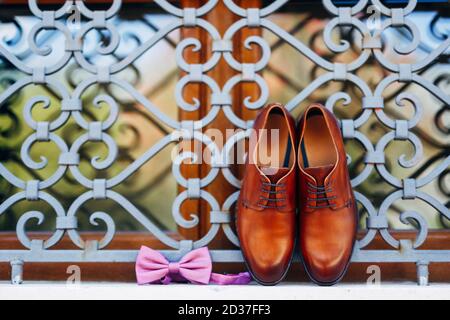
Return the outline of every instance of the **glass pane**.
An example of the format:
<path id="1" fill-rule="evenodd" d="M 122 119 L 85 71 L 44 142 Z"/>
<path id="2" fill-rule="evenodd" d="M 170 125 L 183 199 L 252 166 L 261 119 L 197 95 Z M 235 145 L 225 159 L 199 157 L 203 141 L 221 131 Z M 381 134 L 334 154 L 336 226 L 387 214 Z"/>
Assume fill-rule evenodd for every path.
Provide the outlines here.
<path id="1" fill-rule="evenodd" d="M 83 115 L 89 121 L 104 121 L 109 115 L 110 106 L 104 102 L 95 103 L 95 96 L 109 95 L 116 101 L 120 109 L 118 121 L 106 132 L 117 142 L 119 154 L 116 162 L 106 169 L 95 170 L 89 162 L 99 156 L 100 164 L 108 155 L 108 148 L 102 143 L 88 142 L 80 150 L 80 170 L 88 179 L 113 177 L 126 168 L 171 131 L 131 95 L 116 85 L 94 84 L 82 95 Z M 21 145 L 33 131 L 25 122 L 22 110 L 33 96 L 50 96 L 50 103 L 47 109 L 44 102 L 36 104 L 32 110 L 33 118 L 38 121 L 49 121 L 59 116 L 60 100 L 56 93 L 43 86 L 28 86 L 14 94 L 0 109 L 0 150 L 1 162 L 18 177 L 25 180 L 36 179 L 42 180 L 52 175 L 58 167 L 59 150 L 53 142 L 35 144 L 30 151 L 31 161 L 39 163 L 44 155 L 49 164 L 40 170 L 30 170 L 21 160 Z M 160 152 L 122 183 L 113 188 L 131 202 L 154 223 L 163 230 L 176 230 L 175 223 L 171 215 L 171 205 L 177 193 L 177 185 L 171 173 L 170 146 Z M 138 92 L 169 117 L 177 119 L 177 110 L 173 91 L 179 75 L 175 60 L 175 46 L 179 39 L 179 32 L 173 32 L 164 41 L 160 41 L 124 70 L 117 74 L 118 78 L 130 83 Z M 89 31 L 84 42 L 88 60 L 98 65 L 103 65 L 127 56 L 155 34 L 161 28 L 171 22 L 173 18 L 169 15 L 152 13 L 129 16 L 122 15 L 113 21 L 121 37 L 120 45 L 113 55 L 103 56 L 97 52 L 96 45 L 107 46 L 111 40 L 107 32 Z M 52 53 L 45 57 L 38 57 L 30 51 L 26 36 L 38 19 L 27 16 L 16 16 L 13 20 L 0 22 L 0 39 L 7 48 L 30 66 L 37 66 L 45 61 L 60 58 L 64 53 L 64 38 L 60 33 L 49 30 L 38 34 L 37 41 L 41 48 L 46 44 L 52 48 Z M 108 212 L 114 220 L 118 230 L 144 230 L 138 221 L 113 201 L 90 201 L 81 207 L 81 211 L 78 215 L 80 230 L 88 230 L 93 227 L 88 220 L 92 213 L 98 211 Z M 87 190 L 68 172 L 59 182 L 45 190 L 60 201 L 64 208 L 68 209 L 75 199 Z M 14 230 L 18 218 L 25 212 L 37 210 L 49 216 L 54 215 L 53 210 L 43 202 L 20 201 L 0 216 L 0 230 Z M 53 77 L 72 90 L 87 77 L 87 73 L 72 60 Z M 0 56 L 0 94 L 24 75 Z M 85 131 L 72 120 L 55 132 L 70 146 Z M 0 203 L 19 191 L 0 176 Z M 52 230 L 55 219 L 45 219 L 39 230 Z M 76 30 L 77 26 L 75 22 L 71 27 Z"/>

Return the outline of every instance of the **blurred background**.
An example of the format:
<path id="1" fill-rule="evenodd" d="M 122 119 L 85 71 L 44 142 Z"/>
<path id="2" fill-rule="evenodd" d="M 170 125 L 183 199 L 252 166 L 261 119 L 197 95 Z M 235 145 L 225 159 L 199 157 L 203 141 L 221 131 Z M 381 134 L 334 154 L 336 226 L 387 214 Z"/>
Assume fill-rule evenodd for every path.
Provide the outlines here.
<path id="1" fill-rule="evenodd" d="M 86 143 L 80 152 L 80 171 L 89 178 L 108 178 L 116 175 L 171 131 L 126 92 L 112 85 L 96 85 L 83 94 L 83 116 L 90 121 L 106 119 L 109 107 L 95 108 L 93 98 L 101 92 L 111 95 L 120 104 L 120 116 L 116 124 L 108 130 L 119 146 L 119 157 L 111 167 L 104 170 L 96 170 L 89 164 L 93 156 L 107 157 L 107 148 L 101 143 Z M 407 91 L 419 96 L 424 108 L 424 115 L 417 127 L 412 130 L 421 140 L 424 150 L 423 158 L 416 167 L 405 169 L 399 165 L 398 158 L 404 153 L 409 160 L 414 154 L 414 147 L 407 141 L 391 142 L 386 149 L 386 166 L 393 175 L 400 178 L 425 176 L 450 155 L 450 108 L 416 84 L 394 84 L 385 91 L 385 113 L 393 118 L 409 119 L 413 113 L 412 106 L 398 107 L 394 102 L 399 92 Z M 41 106 L 33 108 L 34 119 L 42 121 L 54 119 L 59 115 L 60 101 L 56 94 L 44 86 L 28 86 L 12 96 L 0 109 L 0 162 L 23 180 L 46 179 L 56 170 L 59 150 L 53 143 L 38 143 L 30 150 L 34 160 L 45 154 L 49 164 L 41 170 L 31 170 L 22 163 L 20 155 L 22 142 L 33 132 L 23 120 L 23 106 L 35 95 L 51 96 L 51 105 L 46 109 Z M 177 230 L 171 212 L 171 207 L 178 190 L 171 171 L 170 150 L 168 146 L 122 184 L 114 189 L 126 197 L 162 230 Z M 130 83 L 143 95 L 170 117 L 176 119 L 178 114 L 174 93 L 179 74 L 175 59 L 175 48 L 180 39 L 179 29 L 146 52 L 118 76 Z M 272 56 L 269 65 L 263 73 L 270 89 L 269 101 L 288 102 L 324 71 L 285 42 L 269 32 L 264 31 L 263 36 L 271 46 Z M 322 34 L 330 16 L 322 10 L 295 7 L 270 16 L 271 20 L 328 60 L 345 63 L 353 60 L 360 55 L 360 35 L 349 28 L 341 28 L 335 39 L 348 39 L 353 46 L 344 54 L 334 54 L 325 47 Z M 84 53 L 89 61 L 99 64 L 109 64 L 113 59 L 120 60 L 172 21 L 173 17 L 149 10 L 123 11 L 114 21 L 121 36 L 121 43 L 114 55 L 105 57 L 96 52 L 97 43 L 109 43 L 108 34 L 90 31 L 85 38 Z M 450 31 L 450 18 L 441 12 L 429 10 L 414 12 L 410 17 L 420 29 L 421 41 L 419 48 L 413 54 L 400 56 L 392 50 L 394 44 L 411 42 L 410 33 L 406 30 L 392 28 L 384 33 L 383 41 L 385 56 L 394 63 L 408 63 L 419 60 L 441 44 Z M 39 35 L 38 42 L 53 47 L 52 55 L 37 58 L 27 45 L 27 35 L 37 20 L 25 14 L 8 13 L 4 9 L 0 14 L 0 41 L 11 52 L 32 67 L 48 60 L 57 59 L 64 53 L 64 38 L 57 32 L 44 32 Z M 361 111 L 362 94 L 357 87 L 350 84 L 333 82 L 318 89 L 294 110 L 295 117 L 299 115 L 310 102 L 325 102 L 332 92 L 345 91 L 352 97 L 352 102 L 346 107 L 339 101 L 334 111 L 339 118 L 355 118 Z M 136 220 L 113 201 L 95 201 L 86 202 L 78 215 L 80 230 L 90 230 L 89 214 L 100 210 L 108 213 L 114 218 L 118 230 L 143 230 Z M 399 212 L 414 210 L 425 216 L 430 228 L 449 228 L 450 222 L 434 208 L 419 200 L 396 201 L 389 211 L 389 222 L 392 228 L 412 228 L 399 222 Z M 31 210 L 41 211 L 47 215 L 52 215 L 52 209 L 43 202 L 20 201 L 0 216 L 0 231 L 13 230 L 20 215 Z M 450 50 L 420 74 L 450 95 Z M 396 189 L 386 183 L 374 169 L 368 179 L 356 188 L 377 206 Z M 47 190 L 66 208 L 86 189 L 74 180 L 69 171 L 62 180 Z M 372 89 L 390 73 L 372 58 L 356 72 Z M 448 168 L 436 181 L 424 187 L 424 191 L 450 207 L 450 177 Z M 72 61 L 54 76 L 72 91 L 89 74 Z M 351 159 L 351 176 L 355 177 L 364 167 L 365 149 L 356 141 L 346 141 L 346 148 Z M 24 75 L 0 56 L 0 94 Z M 374 144 L 391 129 L 384 126 L 373 116 L 360 130 Z M 85 131 L 71 120 L 56 132 L 69 145 Z M 19 191 L 0 176 L 0 203 Z M 54 226 L 54 219 L 47 219 L 37 230 L 51 230 Z M 365 213 L 361 210 L 361 227 L 365 226 Z"/>

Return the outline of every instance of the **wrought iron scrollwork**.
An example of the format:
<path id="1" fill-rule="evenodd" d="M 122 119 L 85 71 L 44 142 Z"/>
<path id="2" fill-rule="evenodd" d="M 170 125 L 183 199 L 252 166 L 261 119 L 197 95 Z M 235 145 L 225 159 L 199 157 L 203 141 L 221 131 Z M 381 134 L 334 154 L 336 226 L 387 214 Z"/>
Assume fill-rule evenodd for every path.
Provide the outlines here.
<path id="1" fill-rule="evenodd" d="M 392 193 L 375 203 L 371 195 L 359 190 L 355 192 L 357 201 L 366 213 L 367 230 L 356 246 L 353 261 L 415 261 L 450 261 L 450 251 L 435 252 L 419 249 L 428 236 L 429 225 L 421 212 L 397 209 L 395 203 L 401 200 L 418 200 L 429 204 L 445 219 L 450 219 L 449 203 L 443 203 L 426 191 L 426 186 L 436 182 L 447 199 L 450 192 L 445 182 L 449 173 L 450 159 L 448 144 L 440 144 L 422 136 L 418 127 L 425 113 L 422 98 L 406 90 L 413 83 L 431 94 L 442 106 L 434 116 L 434 123 L 443 135 L 448 135 L 449 129 L 442 117 L 449 112 L 450 96 L 442 84 L 448 83 L 448 74 L 441 75 L 433 83 L 423 74 L 437 59 L 448 58 L 450 39 L 446 29 L 437 28 L 438 14 L 433 20 L 430 27 L 439 44 L 416 61 L 401 63 L 392 61 L 388 49 L 398 56 L 405 56 L 420 49 L 422 35 L 411 15 L 418 4 L 416 0 L 409 0 L 405 6 L 392 8 L 377 0 L 359 0 L 352 6 L 337 6 L 330 0 L 323 0 L 322 4 L 331 16 L 321 33 L 322 39 L 330 55 L 320 55 L 312 45 L 303 42 L 270 19 L 288 0 L 277 0 L 262 8 L 242 8 L 231 0 L 223 0 L 226 7 L 238 18 L 222 35 L 205 16 L 217 6 L 218 0 L 208 0 L 200 8 L 181 8 L 165 0 L 153 1 L 166 13 L 175 18 L 145 41 L 129 33 L 121 34 L 112 20 L 120 13 L 122 0 L 115 0 L 105 10 L 91 10 L 80 0 L 68 0 L 56 10 L 42 10 L 36 0 L 29 0 L 29 9 L 38 20 L 26 37 L 20 25 L 15 20 L 16 33 L 0 41 L 0 59 L 20 72 L 22 77 L 10 76 L 0 80 L 4 87 L 0 94 L 0 106 L 5 113 L 8 101 L 28 86 L 40 85 L 52 91 L 60 105 L 59 114 L 51 121 L 34 120 L 32 110 L 37 106 L 48 107 L 55 101 L 44 94 L 33 96 L 23 106 L 23 117 L 31 133 L 21 145 L 20 161 L 31 171 L 41 170 L 49 164 L 44 154 L 38 162 L 29 153 L 33 144 L 52 141 L 60 151 L 57 170 L 47 179 L 22 180 L 0 163 L 0 176 L 20 191 L 0 203 L 0 215 L 18 201 L 45 201 L 55 210 L 56 229 L 49 239 L 42 241 L 29 239 L 25 229 L 29 221 L 43 222 L 43 212 L 30 211 L 23 214 L 17 223 L 17 236 L 27 251 L 0 251 L 0 261 L 11 259 L 36 260 L 35 251 L 40 250 L 40 262 L 50 258 L 46 251 L 58 242 L 66 232 L 80 250 L 71 256 L 72 260 L 98 261 L 133 261 L 135 254 L 115 251 L 102 255 L 102 251 L 114 238 L 116 224 L 109 214 L 100 210 L 89 214 L 89 222 L 96 227 L 100 222 L 106 226 L 105 235 L 98 241 L 84 240 L 78 229 L 79 213 L 85 202 L 108 199 L 116 203 L 148 231 L 173 250 L 163 252 L 168 256 L 193 248 L 209 245 L 221 229 L 232 244 L 240 245 L 232 226 L 232 209 L 238 197 L 238 191 L 233 193 L 221 204 L 205 188 L 221 173 L 229 184 L 239 189 L 240 181 L 230 168 L 230 152 L 237 144 L 250 137 L 252 121 L 240 118 L 232 109 L 233 88 L 242 83 L 251 83 L 259 88 L 259 97 L 244 97 L 241 106 L 251 110 L 260 109 L 270 98 L 270 87 L 261 72 L 269 68 L 272 48 L 264 37 L 252 35 L 242 40 L 241 47 L 262 52 L 259 60 L 252 63 L 239 62 L 232 53 L 236 44 L 235 35 L 244 28 L 262 28 L 314 64 L 311 81 L 287 102 L 287 108 L 294 112 L 320 87 L 334 83 L 342 85 L 340 90 L 328 93 L 325 104 L 328 109 L 337 114 L 338 104 L 345 106 L 356 103 L 360 106 L 358 114 L 352 118 L 340 117 L 339 121 L 344 139 L 358 143 L 364 150 L 364 158 L 348 160 L 350 165 L 356 164 L 363 169 L 352 177 L 352 184 L 356 189 L 377 174 L 380 180 L 394 188 Z M 184 160 L 195 162 L 195 154 L 188 152 L 177 154 L 171 166 L 173 177 L 185 190 L 178 195 L 172 205 L 172 215 L 176 224 L 184 228 L 193 228 L 199 224 L 199 213 L 192 212 L 189 218 L 181 214 L 181 207 L 188 199 L 201 199 L 209 205 L 211 228 L 197 241 L 173 239 L 164 232 L 131 201 L 115 189 L 168 146 L 179 142 L 181 138 L 198 142 L 209 152 L 211 160 L 209 171 L 203 178 L 185 178 L 179 168 Z M 133 82 L 122 79 L 118 74 L 128 68 L 133 68 L 133 63 L 172 32 L 181 28 L 199 28 L 208 35 L 212 43 L 209 59 L 203 63 L 190 63 L 184 59 L 185 52 L 204 50 L 200 39 L 189 37 L 176 44 L 175 53 L 178 68 L 185 73 L 177 82 L 174 94 L 177 107 L 187 113 L 200 109 L 201 96 L 185 101 L 184 91 L 189 84 L 200 83 L 208 87 L 212 107 L 202 119 L 180 121 L 171 117 L 136 89 Z M 108 131 L 117 121 L 123 102 L 113 94 L 112 86 L 125 92 L 161 125 L 164 136 L 137 158 L 130 157 L 127 167 L 111 177 L 88 177 L 80 168 L 83 146 L 89 142 L 103 143 L 108 151 L 106 157 L 95 156 L 89 160 L 94 173 L 110 167 L 117 159 L 120 147 Z M 11 50 L 11 46 L 25 40 L 31 55 L 44 58 L 52 53 L 52 48 L 37 35 L 42 31 L 55 33 L 64 38 L 65 46 L 59 57 L 37 66 L 28 65 L 22 55 Z M 87 189 L 78 195 L 69 208 L 63 208 L 59 200 L 46 192 L 70 171 L 73 181 Z M 222 113 L 239 130 L 220 147 L 202 131 Z M 411 156 L 401 154 L 396 161 L 402 168 L 417 169 L 410 177 L 397 177 L 386 161 L 386 149 L 393 141 L 410 145 L 415 150 Z M 418 229 L 415 241 L 394 238 L 389 229 L 388 214 L 394 208 L 401 223 Z M 70 63 L 85 72 L 87 76 L 80 81 L 69 81 L 69 88 L 52 77 Z M 407 29 L 409 41 L 387 49 L 382 38 L 391 29 Z M 365 80 L 357 71 L 370 62 L 382 66 L 384 78 L 378 83 Z M 223 59 L 236 73 L 221 85 L 208 74 Z M 379 29 L 369 29 L 363 18 L 368 5 L 375 5 L 382 17 Z M 74 32 L 64 21 L 68 9 L 75 7 L 83 17 L 81 28 Z M 75 123 L 82 133 L 73 141 L 68 142 L 55 133 L 70 122 Z M 425 140 L 439 146 L 442 152 L 420 168 Z M 361 129 L 374 118 L 383 129 L 382 137 L 375 143 Z M 239 250 L 218 250 L 212 253 L 216 261 L 241 261 Z M 370 244 L 378 232 L 392 249 L 371 252 L 363 249 Z M 108 116 L 101 121 L 89 115 L 85 102 L 89 98 L 95 108 L 108 108 Z M 85 40 L 93 31 L 99 39 L 107 36 L 107 41 L 98 41 L 96 48 L 85 48 Z M 392 94 L 389 88 L 399 84 L 403 87 L 392 95 L 394 106 L 387 109 L 387 96 Z M 109 65 L 97 64 L 92 58 L 95 54 L 111 57 Z M 352 52 L 352 60 L 345 62 L 336 62 L 334 55 Z M 121 41 L 133 42 L 132 50 L 117 54 Z M 96 84 L 105 87 L 105 91 L 93 96 L 87 91 Z M 407 119 L 402 115 L 405 105 L 412 106 L 413 114 Z M 351 29 L 355 37 L 342 33 L 336 37 L 343 28 Z M 356 90 L 361 101 L 353 102 Z"/>

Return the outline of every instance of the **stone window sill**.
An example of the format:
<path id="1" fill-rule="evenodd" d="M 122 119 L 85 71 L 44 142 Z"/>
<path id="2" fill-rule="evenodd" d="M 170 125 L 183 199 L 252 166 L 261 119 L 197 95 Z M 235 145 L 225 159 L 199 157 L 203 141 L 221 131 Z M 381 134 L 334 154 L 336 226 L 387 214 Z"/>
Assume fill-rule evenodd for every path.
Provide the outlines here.
<path id="1" fill-rule="evenodd" d="M 383 283 L 379 285 L 353 284 L 341 284 L 331 287 L 321 287 L 305 283 L 285 283 L 272 287 L 266 287 L 255 284 L 243 286 L 221 286 L 213 285 L 207 286 L 183 284 L 139 286 L 131 283 L 108 283 L 92 282 L 75 285 L 68 285 L 63 282 L 27 282 L 20 285 L 12 285 L 7 282 L 0 282 L 0 300 L 17 299 L 149 299 L 166 300 L 177 299 L 181 300 L 192 299 L 196 300 L 211 299 L 262 299 L 368 299 L 435 299 L 450 298 L 450 284 L 433 284 L 424 288 L 412 282 L 392 283 Z"/>

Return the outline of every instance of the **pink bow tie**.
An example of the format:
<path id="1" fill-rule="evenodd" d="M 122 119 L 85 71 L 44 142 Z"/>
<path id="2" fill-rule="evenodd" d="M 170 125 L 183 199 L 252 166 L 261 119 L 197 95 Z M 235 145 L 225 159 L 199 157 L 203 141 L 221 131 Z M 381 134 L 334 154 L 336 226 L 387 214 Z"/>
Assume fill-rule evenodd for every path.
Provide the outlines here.
<path id="1" fill-rule="evenodd" d="M 208 248 L 204 247 L 190 251 L 178 262 L 169 262 L 162 254 L 155 250 L 142 245 L 137 258 L 135 267 L 136 271 L 137 284 L 144 284 L 157 283 L 168 284 L 173 281 L 181 282 L 186 280 L 192 283 L 201 284 L 206 284 L 210 283 L 223 285 L 230 284 L 248 284 L 251 280 L 250 274 L 246 272 L 240 273 L 237 275 L 225 275 L 212 273 L 212 263 Z"/>

